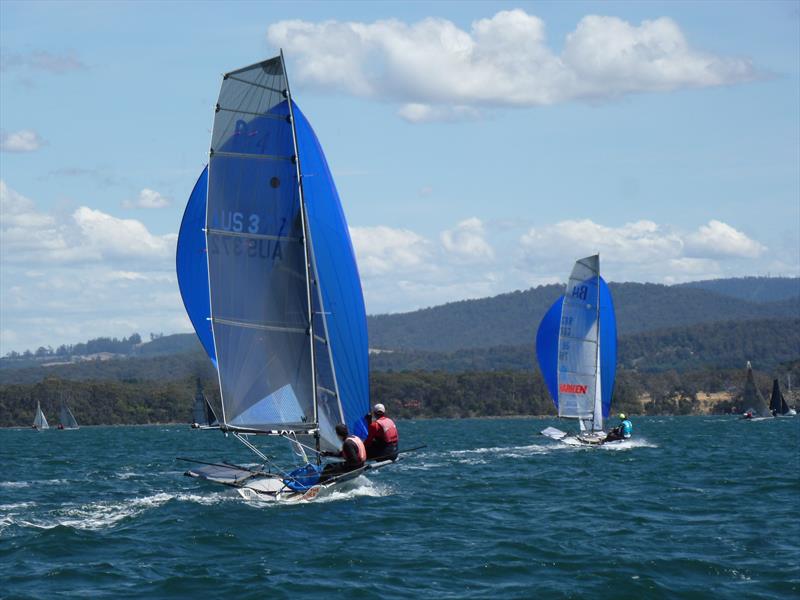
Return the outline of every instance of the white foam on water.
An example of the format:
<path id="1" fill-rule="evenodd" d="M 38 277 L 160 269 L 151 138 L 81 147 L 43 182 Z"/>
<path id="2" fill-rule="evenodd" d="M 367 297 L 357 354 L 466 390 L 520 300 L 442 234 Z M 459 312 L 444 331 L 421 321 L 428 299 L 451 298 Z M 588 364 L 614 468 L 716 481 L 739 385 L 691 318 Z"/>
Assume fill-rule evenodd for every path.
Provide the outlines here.
<path id="1" fill-rule="evenodd" d="M 29 487 L 30 482 L 24 481 L 4 481 L 0 483 L 0 487 L 9 488 L 22 488 Z"/>
<path id="2" fill-rule="evenodd" d="M 50 529 L 61 526 L 84 530 L 97 530 L 111 528 L 126 518 L 136 516 L 152 508 L 158 508 L 176 496 L 164 492 L 153 495 L 116 502 L 95 502 L 75 507 L 61 509 L 52 513 L 50 517 L 31 521 L 19 520 L 20 524 L 41 529 Z"/>
<path id="3" fill-rule="evenodd" d="M 490 447 L 465 450 L 458 450 L 450 451 L 448 454 L 456 458 L 479 455 L 501 455 L 505 457 L 516 458 L 528 457 L 534 455 L 547 454 L 567 448 L 562 444 L 548 444 L 533 444 L 521 446 L 499 447 Z M 459 462 L 463 462 L 466 458 L 462 458 Z"/>
<path id="4" fill-rule="evenodd" d="M 126 480 L 133 477 L 145 477 L 146 475 L 142 473 L 139 473 L 131 471 L 120 472 L 115 474 L 115 477 L 119 479 Z"/>
<path id="5" fill-rule="evenodd" d="M 7 504 L 0 504 L 0 510 L 4 510 L 9 511 L 31 507 L 36 505 L 36 503 L 31 501 L 32 502 L 23 502 Z"/>
<path id="6" fill-rule="evenodd" d="M 600 445 L 601 449 L 609 451 L 621 451 L 630 450 L 636 448 L 658 448 L 658 445 L 650 442 L 644 438 L 636 438 L 628 440 L 623 440 L 619 442 L 609 443 Z"/>
<path id="7" fill-rule="evenodd" d="M 423 462 L 421 463 L 411 464 L 407 464 L 399 463 L 395 470 L 400 471 L 407 471 L 426 470 L 435 469 L 441 467 L 446 466 L 446 463 L 436 462 L 427 463 Z"/>
<path id="8" fill-rule="evenodd" d="M 239 496 L 229 491 L 222 491 L 205 494 L 185 493 L 180 493 L 174 496 L 176 500 L 184 502 L 189 502 L 207 506 L 215 505 L 224 502 L 236 501 L 239 500 Z"/>
<path id="9" fill-rule="evenodd" d="M 342 488 L 335 487 L 325 491 L 318 496 L 315 500 L 316 503 L 321 503 L 350 500 L 362 497 L 384 497 L 392 495 L 393 491 L 391 487 L 385 484 L 377 483 L 365 477 L 359 477 L 347 486 Z"/>

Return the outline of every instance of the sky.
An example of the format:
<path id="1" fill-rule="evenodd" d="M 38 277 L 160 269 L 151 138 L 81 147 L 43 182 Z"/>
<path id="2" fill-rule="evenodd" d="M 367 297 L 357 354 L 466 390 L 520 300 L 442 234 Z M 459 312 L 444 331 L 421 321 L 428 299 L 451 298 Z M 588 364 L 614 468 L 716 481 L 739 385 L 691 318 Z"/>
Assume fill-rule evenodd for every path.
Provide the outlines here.
<path id="1" fill-rule="evenodd" d="M 264 3 L 20 2 L 0 2 L 0 354 L 106 336 L 190 332 L 174 273 L 175 243 L 186 199 L 206 162 L 220 74 L 284 52 L 293 95 L 316 130 L 333 173 L 350 227 L 369 314 L 396 312 L 564 281 L 576 259 L 599 251 L 606 280 L 669 283 L 733 276 L 800 274 L 800 2 L 287 2 Z"/>

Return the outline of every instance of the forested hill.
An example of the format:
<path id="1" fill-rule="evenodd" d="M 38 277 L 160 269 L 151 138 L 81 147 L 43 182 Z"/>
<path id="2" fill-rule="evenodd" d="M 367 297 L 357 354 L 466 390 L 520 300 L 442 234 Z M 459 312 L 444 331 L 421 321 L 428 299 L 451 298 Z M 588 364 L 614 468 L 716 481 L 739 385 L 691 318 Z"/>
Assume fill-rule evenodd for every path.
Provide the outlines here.
<path id="1" fill-rule="evenodd" d="M 689 287 L 703 289 L 724 295 L 754 302 L 767 302 L 800 297 L 800 278 L 776 277 L 745 277 L 725 279 L 706 280 L 680 284 L 676 287 Z"/>
<path id="2" fill-rule="evenodd" d="M 368 316 L 370 343 L 372 348 L 440 351 L 451 352 L 456 350 L 502 346 L 525 346 L 533 344 L 537 326 L 543 315 L 563 290 L 562 285 L 547 285 L 488 298 L 456 302 L 402 314 Z M 772 318 L 792 318 L 800 315 L 800 296 L 769 302 L 754 302 L 698 287 L 632 283 L 610 283 L 620 335 L 706 323 Z"/>
<path id="3" fill-rule="evenodd" d="M 643 372 L 655 372 L 673 370 L 680 372 L 699 369 L 741 369 L 749 359 L 757 369 L 769 372 L 782 363 L 800 358 L 800 319 L 769 319 L 705 324 L 630 334 L 619 338 L 618 367 Z M 0 370 L 0 384 L 32 384 L 50 377 L 68 380 L 99 380 L 129 382 L 156 381 L 199 378 L 211 381 L 216 377 L 210 362 L 194 336 L 184 334 L 179 339 L 193 350 L 186 352 L 153 356 L 138 356 L 105 360 L 88 360 L 48 366 L 36 365 L 32 367 Z M 533 344 L 466 349 L 450 352 L 407 350 L 372 353 L 369 367 L 374 371 L 445 371 L 454 373 L 472 371 L 532 371 L 538 369 Z"/>
<path id="4" fill-rule="evenodd" d="M 639 333 L 622 336 L 619 341 L 618 367 L 645 372 L 656 372 L 674 370 L 681 372 L 696 369 L 742 369 L 749 359 L 755 367 L 768 372 L 775 369 L 782 363 L 800 358 L 800 319 L 769 319 L 749 321 L 704 324 Z M 405 350 L 375 353 L 370 357 L 371 370 L 382 371 L 441 371 L 454 372 L 477 371 L 524 371 L 538 368 L 534 345 L 502 346 L 443 352 Z"/>

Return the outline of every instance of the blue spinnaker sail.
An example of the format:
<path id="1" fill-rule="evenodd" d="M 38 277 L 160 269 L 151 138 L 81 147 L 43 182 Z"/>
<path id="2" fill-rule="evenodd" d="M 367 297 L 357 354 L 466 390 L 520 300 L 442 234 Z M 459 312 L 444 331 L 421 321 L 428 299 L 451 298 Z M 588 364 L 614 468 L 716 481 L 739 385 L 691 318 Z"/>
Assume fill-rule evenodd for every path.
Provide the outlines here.
<path id="1" fill-rule="evenodd" d="M 608 286 L 602 277 L 600 277 L 600 357 L 602 407 L 604 420 L 609 416 L 614 389 L 617 363 L 617 330 L 615 312 L 612 297 Z"/>
<path id="2" fill-rule="evenodd" d="M 600 276 L 599 284 L 600 376 L 603 419 L 609 416 L 614 389 L 617 359 L 617 334 L 615 313 L 610 289 L 604 279 Z M 539 365 L 548 390 L 557 409 L 559 409 L 559 337 L 562 324 L 562 314 L 564 299 L 563 294 L 551 305 L 539 325 L 536 338 L 536 352 Z"/>
<path id="3" fill-rule="evenodd" d="M 302 173 L 304 197 L 307 210 L 317 278 L 322 297 L 322 306 L 338 391 L 346 423 L 351 432 L 365 439 L 367 432 L 363 416 L 369 412 L 368 344 L 365 306 L 354 252 L 342 206 L 322 148 L 310 124 L 297 105 L 293 103 L 293 109 Z"/>
<path id="4" fill-rule="evenodd" d="M 563 299 L 563 294 L 554 302 L 545 314 L 538 327 L 536 338 L 536 353 L 539 365 L 548 390 L 554 402 L 556 409 L 558 409 L 558 345 Z"/>
<path id="5" fill-rule="evenodd" d="M 186 311 L 201 343 L 216 369 L 217 364 L 210 318 L 210 307 L 205 233 L 206 207 L 208 176 L 207 166 L 199 177 L 190 195 L 180 227 L 176 253 L 176 268 L 179 287 Z"/>

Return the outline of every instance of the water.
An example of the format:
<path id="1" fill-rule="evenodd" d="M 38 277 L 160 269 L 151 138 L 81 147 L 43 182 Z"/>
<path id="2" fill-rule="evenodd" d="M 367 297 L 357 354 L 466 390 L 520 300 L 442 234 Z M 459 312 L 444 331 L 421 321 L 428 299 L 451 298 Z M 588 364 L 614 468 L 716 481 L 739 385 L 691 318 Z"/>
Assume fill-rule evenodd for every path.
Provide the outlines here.
<path id="1" fill-rule="evenodd" d="M 429 445 L 402 462 L 359 481 L 357 488 L 300 506 L 245 503 L 229 490 L 182 476 L 185 465 L 174 460 L 177 456 L 248 461 L 249 454 L 234 439 L 177 426 L 83 428 L 77 431 L 0 430 L 0 598 L 222 596 L 287 598 L 302 594 L 319 597 L 564 598 L 789 598 L 799 594 L 798 538 L 800 417 L 748 423 L 725 417 L 636 418 L 635 441 L 622 448 L 570 448 L 535 434 L 555 421 L 528 419 L 400 422 L 402 446 Z"/>

